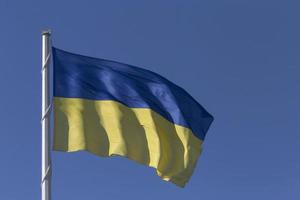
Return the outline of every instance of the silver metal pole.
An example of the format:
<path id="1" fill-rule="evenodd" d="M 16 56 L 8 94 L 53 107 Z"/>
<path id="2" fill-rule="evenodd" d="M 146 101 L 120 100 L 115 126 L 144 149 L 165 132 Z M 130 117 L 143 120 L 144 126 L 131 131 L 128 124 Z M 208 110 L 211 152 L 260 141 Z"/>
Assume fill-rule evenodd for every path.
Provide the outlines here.
<path id="1" fill-rule="evenodd" d="M 50 91 L 49 86 L 50 59 L 51 51 L 51 43 L 50 39 L 51 33 L 48 29 L 48 31 L 42 31 L 42 121 L 41 119 L 42 127 L 42 173 L 41 190 L 42 200 L 51 200 L 51 168 L 50 145 L 50 120 L 49 116 L 51 108 L 51 102 L 49 92 Z"/>

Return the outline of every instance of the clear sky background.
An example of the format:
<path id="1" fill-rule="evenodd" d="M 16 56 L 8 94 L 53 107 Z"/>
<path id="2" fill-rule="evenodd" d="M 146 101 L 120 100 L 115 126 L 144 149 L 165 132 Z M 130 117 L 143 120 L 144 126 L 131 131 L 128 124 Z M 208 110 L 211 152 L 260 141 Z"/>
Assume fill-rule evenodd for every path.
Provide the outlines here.
<path id="1" fill-rule="evenodd" d="M 40 0 L 0 0 L 0 135 L 0 200 L 40 199 L 41 135 L 40 119 L 41 114 L 41 31 L 45 28 L 51 28 L 53 33 L 53 44 L 57 47 L 76 53 L 119 61 L 146 68 L 162 75 L 186 89 L 193 96 L 214 116 L 215 120 L 205 140 L 204 151 L 190 181 L 184 189 L 179 188 L 172 184 L 161 180 L 152 169 L 121 157 L 101 158 L 84 152 L 76 153 L 65 153 L 53 152 L 53 200 L 95 200 L 136 199 L 151 200 L 158 199 L 255 200 L 296 200 L 300 199 L 300 46 L 300 2 L 296 0 L 211 0 L 207 1 L 179 0 L 158 1 L 134 0 L 88 0 L 84 1 Z"/>

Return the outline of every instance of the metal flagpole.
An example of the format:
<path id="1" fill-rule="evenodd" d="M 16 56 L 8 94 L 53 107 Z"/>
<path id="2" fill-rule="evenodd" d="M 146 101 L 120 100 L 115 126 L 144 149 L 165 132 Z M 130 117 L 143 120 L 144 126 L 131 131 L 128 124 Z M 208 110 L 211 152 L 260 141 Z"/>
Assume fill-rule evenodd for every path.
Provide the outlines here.
<path id="1" fill-rule="evenodd" d="M 48 30 L 42 32 L 42 117 L 41 121 L 42 125 L 42 171 L 41 190 L 42 200 L 51 200 L 51 168 L 50 145 L 50 115 L 51 105 L 49 83 L 49 74 L 50 70 L 49 68 L 50 64 L 51 48 L 51 39 L 50 41 L 51 32 Z"/>

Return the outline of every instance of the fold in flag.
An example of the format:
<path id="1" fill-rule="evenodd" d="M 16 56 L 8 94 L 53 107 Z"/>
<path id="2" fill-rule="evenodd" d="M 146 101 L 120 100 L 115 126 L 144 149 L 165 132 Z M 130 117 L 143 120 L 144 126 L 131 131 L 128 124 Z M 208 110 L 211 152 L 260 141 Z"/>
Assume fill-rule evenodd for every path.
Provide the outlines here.
<path id="1" fill-rule="evenodd" d="M 184 90 L 156 73 L 129 65 L 116 62 L 79 55 L 53 48 L 54 82 L 54 150 L 68 152 L 84 150 L 99 156 L 109 156 L 116 155 L 123 156 L 142 164 L 155 168 L 158 174 L 163 180 L 170 181 L 183 188 L 192 174 L 201 151 L 201 146 L 208 129 L 213 120 L 212 116 Z"/>

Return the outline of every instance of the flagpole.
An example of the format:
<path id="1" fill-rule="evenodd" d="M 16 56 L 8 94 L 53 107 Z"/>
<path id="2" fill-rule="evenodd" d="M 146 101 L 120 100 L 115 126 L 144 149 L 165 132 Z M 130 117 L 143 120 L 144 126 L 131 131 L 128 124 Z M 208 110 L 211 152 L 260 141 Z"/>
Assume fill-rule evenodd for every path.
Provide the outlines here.
<path id="1" fill-rule="evenodd" d="M 50 30 L 42 31 L 42 117 L 41 121 L 42 125 L 42 167 L 41 165 L 42 170 L 41 175 L 42 175 L 41 186 L 41 190 L 42 200 L 51 200 L 51 168 L 50 145 L 50 116 L 49 114 L 51 109 L 51 105 L 49 83 L 50 62 L 51 50 L 51 40 L 50 38 L 51 34 Z"/>

